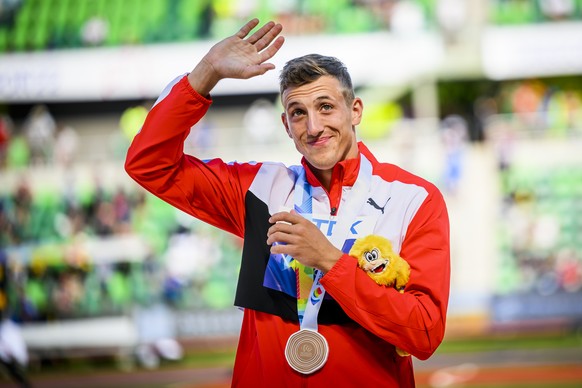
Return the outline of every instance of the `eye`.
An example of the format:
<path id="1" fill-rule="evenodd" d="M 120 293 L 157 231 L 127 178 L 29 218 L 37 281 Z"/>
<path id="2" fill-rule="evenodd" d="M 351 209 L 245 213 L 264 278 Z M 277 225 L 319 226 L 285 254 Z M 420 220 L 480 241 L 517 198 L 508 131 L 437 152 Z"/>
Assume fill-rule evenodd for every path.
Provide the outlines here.
<path id="1" fill-rule="evenodd" d="M 376 260 L 378 257 L 378 253 L 377 249 L 373 249 L 372 251 L 368 251 L 364 253 L 364 255 L 365 259 L 369 262 Z"/>
<path id="2" fill-rule="evenodd" d="M 304 114 L 304 111 L 300 109 L 296 109 L 292 111 L 291 114 L 292 117 L 296 117 L 300 116 Z"/>
<path id="3" fill-rule="evenodd" d="M 323 111 L 328 111 L 333 109 L 333 106 L 331 104 L 325 103 L 321 105 L 320 109 Z"/>

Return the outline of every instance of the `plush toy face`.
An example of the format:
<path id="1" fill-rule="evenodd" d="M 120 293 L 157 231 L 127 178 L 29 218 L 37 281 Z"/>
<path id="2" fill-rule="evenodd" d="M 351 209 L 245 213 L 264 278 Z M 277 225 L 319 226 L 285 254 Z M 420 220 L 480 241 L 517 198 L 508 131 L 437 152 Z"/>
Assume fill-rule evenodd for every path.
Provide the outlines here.
<path id="1" fill-rule="evenodd" d="M 410 269 L 408 263 L 393 251 L 392 245 L 389 240 L 381 236 L 374 235 L 370 235 L 356 240 L 349 253 L 352 256 L 357 258 L 359 267 L 363 270 L 377 283 L 381 285 L 393 286 L 402 293 L 405 285 L 409 281 Z"/>
<path id="2" fill-rule="evenodd" d="M 361 260 L 360 266 L 366 271 L 372 274 L 379 275 L 385 272 L 389 265 L 390 261 L 382 256 L 378 248 L 374 248 L 369 251 L 365 251 L 362 256 L 364 260 Z"/>

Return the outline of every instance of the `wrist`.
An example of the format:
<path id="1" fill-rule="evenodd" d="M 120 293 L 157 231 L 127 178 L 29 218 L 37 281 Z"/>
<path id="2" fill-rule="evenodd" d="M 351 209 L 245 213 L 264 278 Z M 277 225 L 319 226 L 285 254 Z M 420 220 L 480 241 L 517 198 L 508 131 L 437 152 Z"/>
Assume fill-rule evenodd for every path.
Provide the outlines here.
<path id="1" fill-rule="evenodd" d="M 215 70 L 214 66 L 204 58 L 196 65 L 196 66 L 188 76 L 188 80 L 193 89 L 202 96 L 208 96 L 210 92 L 216 85 L 220 79 Z"/>
<path id="2" fill-rule="evenodd" d="M 334 247 L 334 250 L 324 257 L 319 264 L 318 269 L 325 273 L 332 269 L 334 265 L 338 262 L 343 255 L 342 251 Z"/>

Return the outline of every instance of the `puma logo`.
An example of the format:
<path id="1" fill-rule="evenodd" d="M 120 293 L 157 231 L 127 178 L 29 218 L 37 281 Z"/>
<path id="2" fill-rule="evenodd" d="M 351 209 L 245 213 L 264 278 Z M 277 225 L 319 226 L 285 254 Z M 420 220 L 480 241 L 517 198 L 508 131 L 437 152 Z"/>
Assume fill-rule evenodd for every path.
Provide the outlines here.
<path id="1" fill-rule="evenodd" d="M 389 202 L 391 198 L 390 196 L 384 205 L 385 206 L 380 207 L 372 198 L 368 198 L 367 203 L 379 210 L 384 214 L 384 210 L 388 202 Z"/>

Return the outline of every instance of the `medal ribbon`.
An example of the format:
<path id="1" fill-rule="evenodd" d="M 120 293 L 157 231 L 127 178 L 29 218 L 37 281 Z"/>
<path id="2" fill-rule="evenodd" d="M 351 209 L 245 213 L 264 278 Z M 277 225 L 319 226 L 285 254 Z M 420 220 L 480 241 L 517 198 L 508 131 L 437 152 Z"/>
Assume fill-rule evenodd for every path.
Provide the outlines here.
<path id="1" fill-rule="evenodd" d="M 325 288 L 319 283 L 323 273 L 316 269 L 304 266 L 295 259 L 292 264 L 295 269 L 297 278 L 297 307 L 300 325 L 300 329 L 308 329 L 317 331 L 317 316 L 325 295 Z M 349 232 L 352 223 L 356 218 L 365 201 L 371 185 L 372 165 L 364 155 L 360 153 L 360 167 L 357 179 L 346 201 L 341 207 L 341 212 L 338 216 L 338 220 L 333 230 L 332 235 L 327 238 L 337 248 L 341 250 L 343 244 Z M 301 169 L 295 185 L 294 198 L 294 210 L 306 218 L 311 219 L 312 211 L 312 187 L 307 181 L 304 169 Z"/>

